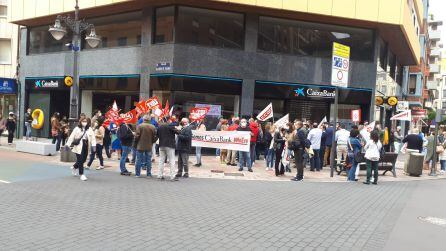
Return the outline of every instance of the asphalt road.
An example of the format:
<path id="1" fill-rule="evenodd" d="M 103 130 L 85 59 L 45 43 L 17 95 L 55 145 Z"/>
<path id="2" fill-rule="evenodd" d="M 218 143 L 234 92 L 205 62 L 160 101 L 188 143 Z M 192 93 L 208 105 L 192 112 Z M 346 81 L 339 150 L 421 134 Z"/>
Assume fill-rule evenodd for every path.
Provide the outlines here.
<path id="1" fill-rule="evenodd" d="M 142 250 L 237 250 L 242 249 L 301 250 L 444 250 L 444 237 L 446 233 L 446 226 L 441 225 L 441 219 L 446 219 L 446 203 L 444 196 L 446 181 L 442 180 L 409 182 L 383 182 L 376 186 L 350 183 L 277 182 L 204 179 L 183 179 L 178 182 L 157 181 L 153 179 L 126 177 L 107 171 L 90 171 L 87 183 L 70 176 L 68 167 L 46 162 L 44 158 L 0 150 L 0 180 L 6 180 L 11 183 L 0 183 L 0 250 L 76 250 Z M 419 216 L 440 218 L 434 224 L 419 220 Z"/>

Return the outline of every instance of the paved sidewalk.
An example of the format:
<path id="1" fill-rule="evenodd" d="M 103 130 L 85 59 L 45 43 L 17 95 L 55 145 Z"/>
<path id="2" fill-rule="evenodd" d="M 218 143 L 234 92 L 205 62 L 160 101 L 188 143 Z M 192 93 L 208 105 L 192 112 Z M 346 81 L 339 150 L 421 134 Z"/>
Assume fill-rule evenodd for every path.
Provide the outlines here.
<path id="1" fill-rule="evenodd" d="M 198 178 L 211 178 L 220 179 L 243 180 L 285 181 L 288 181 L 296 175 L 296 169 L 292 168 L 292 173 L 286 173 L 281 177 L 276 177 L 274 171 L 265 171 L 266 164 L 264 160 L 256 161 L 253 167 L 254 172 L 250 173 L 246 169 L 242 172 L 238 172 L 238 167 L 230 166 L 220 163 L 219 159 L 214 156 L 202 156 L 202 166 L 199 168 L 193 166 L 195 163 L 195 155 L 191 154 L 189 160 L 190 176 Z M 395 179 L 391 172 L 387 172 L 385 176 L 379 175 L 379 182 L 398 181 L 413 181 L 422 180 L 441 179 L 446 178 L 446 175 L 440 175 L 432 177 L 428 175 L 429 171 L 423 169 L 423 174 L 419 177 L 413 177 L 405 175 L 403 171 L 404 160 L 401 155 L 397 162 L 397 176 Z M 346 182 L 347 178 L 345 172 L 338 176 L 335 171 L 334 177 L 330 178 L 330 167 L 325 167 L 321 172 L 310 172 L 307 166 L 304 176 L 305 181 L 316 182 Z M 119 161 L 115 152 L 110 159 L 105 158 L 105 171 L 119 172 Z M 68 166 L 72 163 L 61 163 L 59 155 L 53 156 L 40 156 L 23 153 L 31 156 L 40 160 L 54 164 Z M 157 176 L 158 172 L 158 158 L 152 164 L 152 174 Z M 0 149 L 16 151 L 14 145 L 10 146 L 1 145 Z M 365 171 L 360 171 L 360 181 L 365 180 Z M 128 170 L 134 172 L 134 165 L 126 164 Z M 169 165 L 166 164 L 164 172 L 168 176 L 169 169 Z M 94 160 L 92 167 L 95 168 L 98 164 L 98 160 Z M 142 175 L 145 175 L 146 171 L 142 171 Z M 380 175 L 384 172 L 380 170 Z"/>

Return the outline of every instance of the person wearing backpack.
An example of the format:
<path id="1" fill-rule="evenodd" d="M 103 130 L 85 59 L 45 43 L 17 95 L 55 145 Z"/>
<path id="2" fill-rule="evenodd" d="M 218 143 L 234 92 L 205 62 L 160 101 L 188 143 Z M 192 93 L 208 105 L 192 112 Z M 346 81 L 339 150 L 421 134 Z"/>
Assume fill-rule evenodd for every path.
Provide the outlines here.
<path id="1" fill-rule="evenodd" d="M 120 119 L 119 123 L 121 123 L 117 132 L 117 136 L 119 139 L 121 143 L 122 147 L 122 151 L 121 155 L 120 164 L 121 175 L 129 175 L 132 173 L 127 170 L 125 166 L 126 162 L 126 160 L 132 148 L 133 143 L 134 139 L 134 133 L 126 122 L 122 119 Z"/>
<path id="2" fill-rule="evenodd" d="M 367 165 L 367 178 L 365 182 L 362 183 L 369 185 L 370 183 L 372 169 L 374 173 L 374 175 L 373 184 L 376 185 L 378 180 L 378 163 L 380 159 L 381 155 L 382 144 L 381 143 L 379 139 L 379 135 L 377 131 L 372 131 L 370 135 L 371 140 L 368 141 L 364 148 L 365 150 L 365 157 Z"/>

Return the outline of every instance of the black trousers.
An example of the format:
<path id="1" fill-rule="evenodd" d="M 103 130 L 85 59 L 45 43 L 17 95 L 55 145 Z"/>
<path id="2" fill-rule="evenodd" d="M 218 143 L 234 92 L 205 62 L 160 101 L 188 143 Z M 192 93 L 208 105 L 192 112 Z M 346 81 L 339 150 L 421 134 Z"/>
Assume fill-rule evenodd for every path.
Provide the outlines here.
<path id="1" fill-rule="evenodd" d="M 99 144 L 96 144 L 96 152 L 90 153 L 90 158 L 88 163 L 87 164 L 88 167 L 90 167 L 95 157 L 95 154 L 98 158 L 100 163 L 100 166 L 104 166 L 104 162 L 102 153 L 103 145 Z"/>
<path id="2" fill-rule="evenodd" d="M 285 171 L 284 168 L 283 164 L 281 163 L 282 157 L 282 152 L 286 150 L 282 148 L 283 149 L 277 149 L 275 152 L 276 156 L 275 161 L 275 174 L 276 176 L 281 175 L 283 175 Z M 279 167 L 280 165 L 280 169 Z"/>
<path id="3" fill-rule="evenodd" d="M 303 156 L 304 150 L 302 149 L 298 150 L 296 150 L 294 151 L 295 163 L 297 171 L 296 178 L 301 179 L 303 179 L 304 171 L 304 160 Z"/>
<path id="4" fill-rule="evenodd" d="M 13 142 L 14 134 L 14 130 L 8 130 L 8 143 L 12 143 Z"/>
<path id="5" fill-rule="evenodd" d="M 83 175 L 84 171 L 84 164 L 87 158 L 88 141 L 87 140 L 83 140 L 82 149 L 81 154 L 76 154 L 76 163 L 74 164 L 74 168 L 77 169 L 79 169 L 79 175 Z"/>
<path id="6" fill-rule="evenodd" d="M 181 176 L 183 173 L 184 171 L 184 174 L 188 174 L 188 165 L 189 153 L 184 151 L 179 151 L 178 154 L 178 169 L 177 176 Z"/>

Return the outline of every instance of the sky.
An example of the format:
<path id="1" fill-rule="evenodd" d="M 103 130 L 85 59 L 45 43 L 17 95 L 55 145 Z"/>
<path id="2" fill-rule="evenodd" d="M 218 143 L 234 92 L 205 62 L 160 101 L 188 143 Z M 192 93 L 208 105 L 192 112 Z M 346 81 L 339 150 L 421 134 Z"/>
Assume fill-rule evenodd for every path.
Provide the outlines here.
<path id="1" fill-rule="evenodd" d="M 442 37 L 441 40 L 443 44 L 443 49 L 446 49 L 446 0 L 430 0 L 429 3 L 430 4 L 429 9 L 429 14 L 433 14 L 435 20 L 442 20 L 444 25 L 440 28 Z"/>

